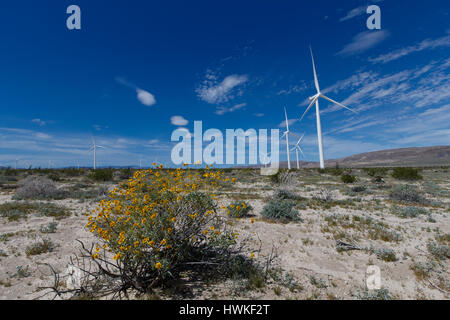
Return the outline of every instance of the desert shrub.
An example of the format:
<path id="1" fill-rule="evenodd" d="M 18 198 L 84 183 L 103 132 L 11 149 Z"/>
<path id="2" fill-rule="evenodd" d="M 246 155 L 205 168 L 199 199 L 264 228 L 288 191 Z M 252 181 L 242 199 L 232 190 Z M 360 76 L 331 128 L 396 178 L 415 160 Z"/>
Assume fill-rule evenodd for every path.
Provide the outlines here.
<path id="1" fill-rule="evenodd" d="M 67 195 L 62 190 L 58 190 L 54 182 L 47 177 L 35 176 L 29 176 L 24 179 L 19 181 L 19 187 L 16 192 L 13 198 L 17 200 L 26 199 L 62 199 Z"/>
<path id="2" fill-rule="evenodd" d="M 417 169 L 406 167 L 398 167 L 394 169 L 392 173 L 392 177 L 402 180 L 421 180 L 423 177 L 419 174 L 419 170 Z"/>
<path id="3" fill-rule="evenodd" d="M 430 216 L 430 212 L 426 209 L 425 208 L 408 206 L 409 207 L 403 207 L 393 206 L 392 211 L 394 214 L 399 216 L 403 218 L 414 218 L 419 216 L 420 215 L 425 215 Z"/>
<path id="4" fill-rule="evenodd" d="M 98 237 L 97 244 L 90 249 L 83 247 L 86 254 L 85 259 L 95 259 L 97 270 L 85 270 L 84 282 L 80 287 L 77 293 L 87 293 L 97 296 L 112 294 L 116 297 L 132 289 L 140 293 L 152 292 L 155 287 L 168 284 L 170 279 L 177 278 L 182 271 L 188 268 L 214 268 L 218 275 L 229 274 L 235 266 L 229 264 L 243 254 L 248 249 L 236 243 L 237 234 L 231 229 L 225 218 L 217 213 L 217 204 L 214 196 L 207 191 L 218 186 L 218 182 L 227 180 L 221 171 L 205 170 L 203 174 L 185 169 L 167 170 L 154 169 L 135 172 L 132 178 L 109 192 L 108 199 L 102 200 L 89 216 L 86 227 Z M 251 265 L 250 258 L 242 258 L 246 265 Z"/>
<path id="5" fill-rule="evenodd" d="M 61 180 L 59 175 L 56 173 L 52 173 L 47 176 L 50 180 L 51 180 L 55 182 L 57 182 Z"/>
<path id="6" fill-rule="evenodd" d="M 261 215 L 265 218 L 271 220 L 277 220 L 283 222 L 295 221 L 299 220 L 299 213 L 293 208 L 296 206 L 296 202 L 292 200 L 285 200 L 273 199 L 266 204 L 263 208 Z"/>
<path id="7" fill-rule="evenodd" d="M 318 168 L 317 171 L 319 174 L 323 174 L 327 173 L 326 169 L 324 168 Z"/>
<path id="8" fill-rule="evenodd" d="M 387 288 L 376 289 L 374 290 L 369 290 L 366 288 L 357 291 L 356 298 L 360 300 L 392 300 L 393 298 Z"/>
<path id="9" fill-rule="evenodd" d="M 449 259 L 450 257 L 450 246 L 446 245 L 442 245 L 438 244 L 435 242 L 430 242 L 427 244 L 427 248 L 430 253 L 435 257 L 438 259 L 442 260 Z"/>
<path id="10" fill-rule="evenodd" d="M 274 197 L 275 199 L 284 200 L 300 200 L 305 199 L 302 197 L 297 195 L 286 189 L 282 188 L 275 190 Z"/>
<path id="11" fill-rule="evenodd" d="M 354 183 L 356 181 L 356 177 L 352 175 L 349 174 L 345 174 L 341 176 L 341 181 L 345 183 Z"/>
<path id="12" fill-rule="evenodd" d="M 239 218 L 247 216 L 253 209 L 253 207 L 246 202 L 244 201 L 235 201 L 228 206 L 227 207 L 227 211 L 230 216 L 237 218 Z"/>
<path id="13" fill-rule="evenodd" d="M 43 240 L 32 245 L 27 247 L 25 251 L 27 257 L 34 255 L 37 255 L 49 252 L 52 252 L 54 248 L 54 244 L 52 243 L 50 239 L 43 239 Z"/>
<path id="14" fill-rule="evenodd" d="M 410 185 L 398 185 L 393 188 L 392 189 L 389 195 L 390 199 L 396 201 L 398 201 L 404 203 L 408 203 L 427 204 L 428 202 L 419 192 L 414 186 Z"/>
<path id="15" fill-rule="evenodd" d="M 395 251 L 391 249 L 385 248 L 381 249 L 379 249 L 375 251 L 375 255 L 376 254 L 378 259 L 388 262 L 392 262 L 397 261 L 397 259 Z"/>
<path id="16" fill-rule="evenodd" d="M 433 271 L 434 267 L 430 262 L 426 262 L 424 265 L 422 262 L 414 262 L 410 267 L 410 268 L 414 273 L 417 278 L 421 280 L 429 278 L 432 271 Z"/>
<path id="17" fill-rule="evenodd" d="M 378 177 L 382 178 L 383 177 L 387 174 L 388 169 L 386 168 L 364 168 L 363 170 L 365 171 L 367 175 L 374 178 Z"/>
<path id="18" fill-rule="evenodd" d="M 88 177 L 93 180 L 102 182 L 111 181 L 113 180 L 113 170 L 111 169 L 97 169 L 89 173 Z"/>
<path id="19" fill-rule="evenodd" d="M 53 222 L 50 222 L 49 224 L 45 226 L 43 224 L 40 228 L 40 232 L 43 233 L 55 233 L 57 228 L 57 223 Z"/>
<path id="20" fill-rule="evenodd" d="M 282 185 L 290 185 L 294 183 L 295 181 L 295 174 L 286 169 L 279 169 L 276 174 L 270 176 L 271 181 L 274 183 Z"/>
<path id="21" fill-rule="evenodd" d="M 317 200 L 324 203 L 329 203 L 334 201 L 332 193 L 333 192 L 329 189 L 325 188 L 321 188 L 313 197 L 313 199 Z"/>
<path id="22" fill-rule="evenodd" d="M 353 192 L 358 193 L 363 192 L 367 190 L 367 186 L 363 185 L 357 185 L 359 186 L 355 186 L 350 189 L 352 193 Z"/>

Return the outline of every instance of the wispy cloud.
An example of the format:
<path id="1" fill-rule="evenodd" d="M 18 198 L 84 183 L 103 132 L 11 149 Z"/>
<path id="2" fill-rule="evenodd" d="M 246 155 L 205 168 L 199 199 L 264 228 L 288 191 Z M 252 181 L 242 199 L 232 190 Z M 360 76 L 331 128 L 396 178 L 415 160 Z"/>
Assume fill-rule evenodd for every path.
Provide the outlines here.
<path id="1" fill-rule="evenodd" d="M 219 83 L 215 74 L 211 73 L 207 73 L 206 78 L 200 86 L 195 90 L 199 98 L 204 101 L 211 104 L 217 104 L 227 102 L 232 99 L 236 96 L 242 95 L 242 91 L 236 89 L 241 86 L 248 81 L 248 75 L 239 75 L 235 74 L 227 76 Z"/>
<path id="2" fill-rule="evenodd" d="M 349 56 L 362 53 L 382 42 L 384 40 L 389 36 L 389 32 L 386 30 L 380 30 L 378 31 L 365 31 L 360 33 L 353 37 L 352 41 L 343 47 L 343 49 L 338 52 L 337 55 L 345 56 Z"/>
<path id="3" fill-rule="evenodd" d="M 355 8 L 351 10 L 343 17 L 338 20 L 341 22 L 351 19 L 360 15 L 364 14 L 366 11 L 367 6 L 362 6 Z"/>
<path id="4" fill-rule="evenodd" d="M 34 119 L 32 119 L 31 122 L 36 124 L 40 126 L 45 126 L 47 123 L 47 121 L 44 121 L 38 118 Z"/>
<path id="5" fill-rule="evenodd" d="M 450 80 L 448 77 L 448 68 L 450 68 L 450 58 L 439 62 L 434 61 L 421 67 L 403 70 L 393 74 L 381 75 L 372 71 L 361 73 L 340 81 L 325 89 L 324 92 L 337 92 L 345 89 L 353 91 L 342 103 L 359 111 L 367 110 L 378 106 L 387 105 L 391 105 L 406 104 L 410 107 L 426 107 L 434 106 L 445 101 L 450 98 Z M 339 110 L 339 107 L 333 105 L 322 111 L 323 113 Z"/>
<path id="6" fill-rule="evenodd" d="M 306 83 L 306 82 L 303 81 L 302 83 L 294 85 L 291 85 L 288 89 L 284 89 L 277 92 L 277 95 L 289 95 L 293 93 L 299 93 L 304 91 L 309 88 L 308 87 Z"/>
<path id="7" fill-rule="evenodd" d="M 153 94 L 146 90 L 142 89 L 138 87 L 134 84 L 121 77 L 116 77 L 115 80 L 119 83 L 125 86 L 132 88 L 136 91 L 138 101 L 147 106 L 151 106 L 155 104 L 156 104 L 156 100 Z"/>
<path id="8" fill-rule="evenodd" d="M 216 111 L 214 112 L 218 115 L 222 115 L 226 113 L 230 113 L 243 108 L 248 104 L 246 103 L 239 103 L 241 104 L 237 104 L 231 107 L 225 107 L 221 106 L 217 107 Z"/>
<path id="9" fill-rule="evenodd" d="M 375 58 L 370 58 L 369 61 L 375 63 L 386 63 L 400 58 L 415 52 L 419 52 L 424 50 L 433 49 L 441 47 L 450 47 L 450 34 L 446 34 L 448 35 L 435 39 L 427 39 L 420 42 L 414 45 L 408 46 L 379 56 Z"/>

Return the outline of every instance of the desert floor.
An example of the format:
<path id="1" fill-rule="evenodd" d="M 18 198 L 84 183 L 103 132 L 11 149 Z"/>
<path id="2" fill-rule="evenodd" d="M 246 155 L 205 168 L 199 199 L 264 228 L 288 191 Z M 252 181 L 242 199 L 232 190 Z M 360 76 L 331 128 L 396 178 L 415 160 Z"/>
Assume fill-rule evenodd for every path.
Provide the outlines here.
<path id="1" fill-rule="evenodd" d="M 157 298 L 166 299 L 366 299 L 372 298 L 415 299 L 448 299 L 450 290 L 449 266 L 450 200 L 450 168 L 427 168 L 420 172 L 424 179 L 412 182 L 395 179 L 388 173 L 378 183 L 362 169 L 353 169 L 351 173 L 358 178 L 355 183 L 343 183 L 340 176 L 330 172 L 320 173 L 315 169 L 295 170 L 282 174 L 278 181 L 262 175 L 257 169 L 235 169 L 228 172 L 229 177 L 235 177 L 238 182 L 232 187 L 216 191 L 221 205 L 227 205 L 233 200 L 246 201 L 254 208 L 250 216 L 237 220 L 235 226 L 243 237 L 249 236 L 253 239 L 252 246 L 262 249 L 256 259 L 264 260 L 275 249 L 277 254 L 272 267 L 278 274 L 259 287 L 249 289 L 242 280 L 231 280 L 217 283 L 185 284 L 187 295 L 161 290 Z M 65 275 L 70 257 L 79 251 L 78 239 L 89 244 L 96 239 L 85 228 L 87 212 L 93 209 L 102 195 L 102 190 L 113 187 L 121 178 L 105 183 L 94 182 L 86 176 L 69 177 L 64 175 L 57 179 L 58 188 L 68 188 L 73 196 L 58 200 L 33 200 L 21 201 L 12 199 L 23 172 L 8 178 L 4 174 L 0 194 L 0 206 L 6 203 L 15 203 L 17 212 L 0 215 L 0 299 L 49 299 L 54 297 L 38 287 L 51 285 L 54 278 L 47 264 Z M 262 209 L 279 189 L 287 190 L 296 201 L 301 220 L 287 223 L 271 221 L 260 216 Z M 402 184 L 413 185 L 426 202 L 412 203 L 397 201 L 388 196 L 394 187 Z M 367 268 L 371 265 L 379 266 L 382 290 L 374 291 L 366 289 Z M 28 254 L 30 247 L 45 239 L 50 241 L 52 248 L 39 254 Z M 338 241 L 357 246 L 356 250 L 338 250 Z M 32 207 L 28 209 L 20 207 L 31 203 Z"/>

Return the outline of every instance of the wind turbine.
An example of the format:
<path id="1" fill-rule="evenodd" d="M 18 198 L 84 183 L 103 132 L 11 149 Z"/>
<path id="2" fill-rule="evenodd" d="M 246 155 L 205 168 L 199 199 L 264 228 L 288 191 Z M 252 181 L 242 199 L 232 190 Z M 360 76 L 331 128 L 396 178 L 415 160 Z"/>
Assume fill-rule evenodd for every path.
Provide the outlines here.
<path id="1" fill-rule="evenodd" d="M 105 149 L 105 147 L 97 145 L 93 136 L 91 134 L 92 144 L 93 144 L 91 148 L 90 147 L 89 152 L 93 150 L 94 152 L 94 165 L 93 167 L 95 171 L 96 168 L 96 154 L 97 148 L 100 148 Z"/>
<path id="2" fill-rule="evenodd" d="M 288 167 L 289 171 L 291 169 L 290 162 L 290 157 L 289 142 L 289 138 L 288 140 L 289 134 L 290 134 L 296 137 L 297 137 L 296 135 L 291 132 L 290 133 L 288 120 L 287 116 L 286 107 L 284 107 L 285 117 L 286 130 L 283 134 L 281 138 L 286 137 L 286 147 L 287 153 Z"/>
<path id="3" fill-rule="evenodd" d="M 298 152 L 299 150 L 302 154 L 304 158 L 304 154 L 302 150 L 299 145 L 302 140 L 304 136 L 304 133 L 299 139 L 295 145 L 291 150 L 291 151 L 295 150 L 296 152 L 297 169 L 300 169 L 299 164 Z"/>
<path id="4" fill-rule="evenodd" d="M 314 81 L 317 92 L 314 96 L 310 97 L 311 102 L 300 119 L 300 122 L 305 115 L 313 105 L 315 102 L 316 108 L 316 121 L 317 125 L 318 143 L 319 152 L 320 160 L 320 168 L 324 169 L 324 162 L 323 145 L 321 125 L 320 117 L 319 102 L 318 103 L 319 98 L 323 98 L 339 106 L 355 113 L 356 112 L 342 104 L 331 99 L 322 94 L 320 90 L 317 76 L 315 66 L 314 59 L 311 46 L 310 45 L 310 49 L 312 61 L 314 77 Z"/>

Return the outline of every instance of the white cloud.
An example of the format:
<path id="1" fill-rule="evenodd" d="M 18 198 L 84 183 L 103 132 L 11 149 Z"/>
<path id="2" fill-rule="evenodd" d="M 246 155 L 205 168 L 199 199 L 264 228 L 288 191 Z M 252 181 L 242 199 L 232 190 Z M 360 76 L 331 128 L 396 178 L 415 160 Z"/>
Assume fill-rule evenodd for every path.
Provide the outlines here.
<path id="1" fill-rule="evenodd" d="M 211 104 L 217 104 L 221 103 L 226 102 L 234 98 L 234 89 L 248 81 L 248 75 L 236 75 L 236 74 L 228 76 L 221 81 L 223 82 L 217 83 L 216 77 L 210 74 L 207 74 L 207 79 L 195 90 L 197 93 L 199 98 L 204 101 Z M 243 91 L 240 91 L 236 93 L 237 96 L 241 95 Z"/>
<path id="2" fill-rule="evenodd" d="M 263 117 L 264 115 L 264 113 L 254 113 L 253 115 L 256 117 Z"/>
<path id="3" fill-rule="evenodd" d="M 352 41 L 346 45 L 345 45 L 343 49 L 337 53 L 337 55 L 348 56 L 358 54 L 363 52 L 375 46 L 384 40 L 389 36 L 389 32 L 385 30 L 378 31 L 365 31 L 360 33 L 353 37 Z"/>
<path id="4" fill-rule="evenodd" d="M 450 47 L 450 34 L 447 35 L 436 39 L 428 39 L 424 40 L 417 44 L 396 50 L 393 51 L 386 54 L 381 55 L 376 58 L 370 58 L 369 61 L 376 63 L 386 63 L 398 59 L 402 57 L 410 54 L 414 52 L 418 52 L 429 49 L 433 49 L 441 47 Z"/>
<path id="5" fill-rule="evenodd" d="M 367 6 L 361 6 L 356 8 L 355 8 L 349 11 L 346 16 L 343 17 L 338 20 L 341 22 L 342 22 L 353 18 L 360 15 L 364 14 L 366 11 Z"/>
<path id="6" fill-rule="evenodd" d="M 147 106 L 151 106 L 155 104 L 156 102 L 155 97 L 149 92 L 138 88 L 136 89 L 137 95 L 137 99 L 143 104 Z"/>
<path id="7" fill-rule="evenodd" d="M 155 104 L 156 102 L 154 95 L 149 92 L 138 87 L 134 84 L 121 77 L 116 77 L 115 80 L 119 83 L 125 86 L 132 88 L 136 91 L 137 95 L 137 99 L 143 104 L 147 106 L 151 106 Z"/>
<path id="8" fill-rule="evenodd" d="M 296 123 L 299 119 L 297 118 L 295 119 L 288 119 L 288 125 L 291 126 Z M 284 120 L 278 124 L 278 127 L 281 128 L 286 128 L 286 121 Z"/>
<path id="9" fill-rule="evenodd" d="M 215 113 L 218 115 L 224 115 L 222 114 L 233 112 L 240 109 L 244 108 L 247 104 L 245 103 L 240 103 L 228 108 L 226 107 L 221 106 L 216 109 Z"/>
<path id="10" fill-rule="evenodd" d="M 178 126 L 183 126 L 187 125 L 189 121 L 184 118 L 184 117 L 175 115 L 177 116 L 172 116 L 170 119 L 172 124 Z"/>

